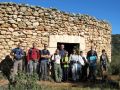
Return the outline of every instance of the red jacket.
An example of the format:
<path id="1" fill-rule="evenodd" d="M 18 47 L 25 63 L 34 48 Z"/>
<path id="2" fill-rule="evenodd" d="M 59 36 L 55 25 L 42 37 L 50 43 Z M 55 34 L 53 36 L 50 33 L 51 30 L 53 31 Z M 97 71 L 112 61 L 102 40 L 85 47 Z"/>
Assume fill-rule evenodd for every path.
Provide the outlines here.
<path id="1" fill-rule="evenodd" d="M 40 54 L 39 50 L 35 48 L 32 48 L 28 50 L 27 59 L 27 61 L 34 60 L 39 60 L 40 58 Z"/>

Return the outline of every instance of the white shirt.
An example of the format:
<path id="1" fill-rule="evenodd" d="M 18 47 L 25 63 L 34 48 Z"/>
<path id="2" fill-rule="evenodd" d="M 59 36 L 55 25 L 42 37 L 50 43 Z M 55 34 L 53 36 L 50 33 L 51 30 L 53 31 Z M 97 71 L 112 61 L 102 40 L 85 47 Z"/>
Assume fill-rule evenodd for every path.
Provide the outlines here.
<path id="1" fill-rule="evenodd" d="M 60 61 L 61 57 L 58 53 L 58 55 L 54 55 L 52 56 L 52 60 L 56 61 L 55 62 L 55 63 L 60 64 Z"/>
<path id="2" fill-rule="evenodd" d="M 70 61 L 76 61 L 77 63 L 78 59 L 78 55 L 71 54 L 70 57 Z"/>
<path id="3" fill-rule="evenodd" d="M 85 65 L 83 58 L 79 55 L 78 56 L 78 61 L 81 65 Z"/>

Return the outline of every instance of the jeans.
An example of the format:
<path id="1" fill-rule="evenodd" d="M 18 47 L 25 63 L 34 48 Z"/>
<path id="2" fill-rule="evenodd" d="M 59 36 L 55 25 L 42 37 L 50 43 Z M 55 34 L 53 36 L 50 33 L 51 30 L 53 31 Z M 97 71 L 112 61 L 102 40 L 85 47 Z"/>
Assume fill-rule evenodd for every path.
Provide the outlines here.
<path id="1" fill-rule="evenodd" d="M 30 60 L 28 64 L 29 66 L 28 65 L 29 72 L 30 74 L 37 73 L 38 60 Z"/>
<path id="2" fill-rule="evenodd" d="M 72 77 L 73 81 L 74 81 L 78 80 L 80 75 L 79 75 L 81 71 L 81 66 L 79 64 L 75 63 L 72 65 Z"/>
<path id="3" fill-rule="evenodd" d="M 40 79 L 43 80 L 47 80 L 48 79 L 47 75 L 48 77 L 48 68 L 47 64 L 48 66 L 48 61 L 46 60 L 41 60 L 40 65 L 40 75 L 41 73 Z"/>
<path id="4" fill-rule="evenodd" d="M 92 65 L 94 66 L 89 66 L 89 74 L 88 78 L 91 80 L 95 80 L 96 78 L 96 65 Z"/>

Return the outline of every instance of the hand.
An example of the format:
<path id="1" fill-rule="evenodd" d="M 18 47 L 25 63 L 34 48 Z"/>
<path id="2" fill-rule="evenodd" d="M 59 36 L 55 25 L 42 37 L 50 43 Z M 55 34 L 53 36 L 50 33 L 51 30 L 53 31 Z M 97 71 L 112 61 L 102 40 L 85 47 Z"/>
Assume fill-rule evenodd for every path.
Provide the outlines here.
<path id="1" fill-rule="evenodd" d="M 50 59 L 48 58 L 52 57 L 50 55 L 46 55 L 46 58 Z"/>

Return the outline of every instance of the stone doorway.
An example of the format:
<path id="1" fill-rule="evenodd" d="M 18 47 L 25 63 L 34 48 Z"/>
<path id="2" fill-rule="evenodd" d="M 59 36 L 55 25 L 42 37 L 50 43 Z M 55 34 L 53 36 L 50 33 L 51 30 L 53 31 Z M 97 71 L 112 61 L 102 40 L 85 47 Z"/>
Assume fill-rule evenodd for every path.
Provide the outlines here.
<path id="1" fill-rule="evenodd" d="M 80 36 L 74 36 L 70 35 L 72 36 L 68 35 L 50 35 L 49 38 L 49 49 L 52 55 L 54 53 L 57 48 L 57 43 L 62 43 L 67 44 L 64 46 L 68 45 L 67 46 L 69 45 L 70 48 L 74 48 L 71 46 L 76 46 L 76 44 L 79 45 L 79 52 L 80 50 L 84 51 L 85 49 L 85 38 L 84 38 Z M 69 52 L 71 53 L 71 49 Z M 67 47 L 66 46 L 66 48 L 67 48 Z"/>
<path id="2" fill-rule="evenodd" d="M 75 49 L 79 50 L 80 44 L 78 43 L 69 43 L 59 42 L 57 43 L 57 47 L 59 50 L 62 43 L 65 47 L 65 50 L 68 51 L 69 55 L 72 54 L 73 49 Z"/>

